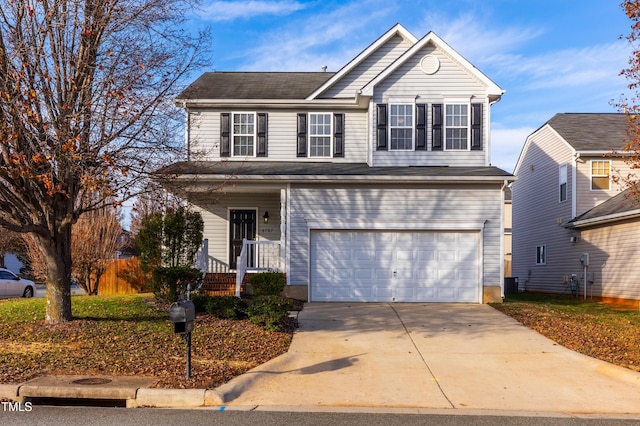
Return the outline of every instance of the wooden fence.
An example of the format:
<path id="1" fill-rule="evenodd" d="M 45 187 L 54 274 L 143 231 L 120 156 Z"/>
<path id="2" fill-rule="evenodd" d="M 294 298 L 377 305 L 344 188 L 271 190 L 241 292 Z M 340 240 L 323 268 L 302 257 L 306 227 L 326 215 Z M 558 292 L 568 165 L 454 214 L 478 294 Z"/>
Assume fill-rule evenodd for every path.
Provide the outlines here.
<path id="1" fill-rule="evenodd" d="M 103 295 L 113 295 L 134 294 L 147 291 L 144 287 L 146 280 L 140 268 L 140 261 L 138 257 L 133 258 L 112 260 L 107 269 L 100 279 L 98 290 L 98 294 Z"/>

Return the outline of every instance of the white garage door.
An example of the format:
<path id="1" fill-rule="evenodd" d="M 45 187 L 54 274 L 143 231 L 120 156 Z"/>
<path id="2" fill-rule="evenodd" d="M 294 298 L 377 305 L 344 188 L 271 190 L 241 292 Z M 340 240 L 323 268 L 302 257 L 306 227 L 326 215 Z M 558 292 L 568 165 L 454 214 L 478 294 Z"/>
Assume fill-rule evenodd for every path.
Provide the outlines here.
<path id="1" fill-rule="evenodd" d="M 371 231 L 324 230 L 311 232 L 311 301 L 385 301 L 408 302 L 479 302 L 479 232 L 405 231 Z"/>

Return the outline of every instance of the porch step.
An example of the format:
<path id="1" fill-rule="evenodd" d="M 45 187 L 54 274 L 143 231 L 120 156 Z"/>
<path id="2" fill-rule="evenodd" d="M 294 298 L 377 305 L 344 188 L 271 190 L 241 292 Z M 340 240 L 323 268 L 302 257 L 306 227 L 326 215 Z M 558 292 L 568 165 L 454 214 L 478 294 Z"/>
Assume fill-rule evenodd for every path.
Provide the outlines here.
<path id="1" fill-rule="evenodd" d="M 220 296 L 225 295 L 229 295 L 234 296 L 236 288 L 236 273 L 207 273 L 204 278 L 201 291 L 204 294 Z M 247 281 L 247 277 L 246 275 L 240 289 L 241 294 L 245 293 Z"/>

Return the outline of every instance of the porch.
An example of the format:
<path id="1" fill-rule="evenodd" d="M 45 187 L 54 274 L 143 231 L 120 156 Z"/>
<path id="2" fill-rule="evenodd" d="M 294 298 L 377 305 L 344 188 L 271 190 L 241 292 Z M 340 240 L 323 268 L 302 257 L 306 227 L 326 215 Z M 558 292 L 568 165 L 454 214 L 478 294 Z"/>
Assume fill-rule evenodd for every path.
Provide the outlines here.
<path id="1" fill-rule="evenodd" d="M 246 294 L 249 274 L 270 271 L 285 272 L 283 245 L 278 241 L 258 241 L 243 239 L 240 254 L 235 262 L 236 270 L 227 272 L 209 272 L 207 258 L 209 240 L 205 239 L 197 259 L 197 267 L 205 274 L 202 286 L 200 290 L 206 294 L 215 295 L 233 295 L 237 297 Z"/>

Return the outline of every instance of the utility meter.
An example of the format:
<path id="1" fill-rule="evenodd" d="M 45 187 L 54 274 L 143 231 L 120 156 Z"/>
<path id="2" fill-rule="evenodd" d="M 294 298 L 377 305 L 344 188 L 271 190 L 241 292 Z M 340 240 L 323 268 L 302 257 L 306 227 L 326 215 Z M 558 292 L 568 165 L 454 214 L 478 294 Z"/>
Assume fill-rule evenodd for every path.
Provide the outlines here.
<path id="1" fill-rule="evenodd" d="M 584 253 L 581 255 L 580 262 L 582 266 L 589 266 L 589 255 L 588 253 Z"/>

